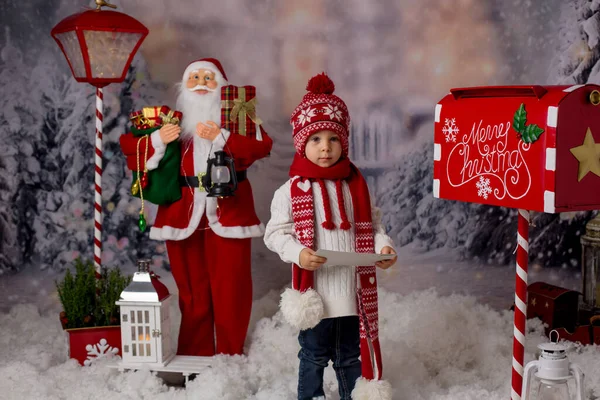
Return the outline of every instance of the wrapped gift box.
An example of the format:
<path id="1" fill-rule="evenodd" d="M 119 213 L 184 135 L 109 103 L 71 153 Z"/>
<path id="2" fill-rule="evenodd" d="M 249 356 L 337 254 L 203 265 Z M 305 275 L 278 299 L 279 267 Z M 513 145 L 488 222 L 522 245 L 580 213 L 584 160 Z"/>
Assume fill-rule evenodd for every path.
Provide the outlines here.
<path id="1" fill-rule="evenodd" d="M 259 126 L 262 122 L 256 113 L 256 90 L 254 86 L 239 86 L 229 85 L 221 88 L 221 127 L 228 130 L 233 134 L 237 134 L 254 138 L 258 140 L 262 139 Z"/>

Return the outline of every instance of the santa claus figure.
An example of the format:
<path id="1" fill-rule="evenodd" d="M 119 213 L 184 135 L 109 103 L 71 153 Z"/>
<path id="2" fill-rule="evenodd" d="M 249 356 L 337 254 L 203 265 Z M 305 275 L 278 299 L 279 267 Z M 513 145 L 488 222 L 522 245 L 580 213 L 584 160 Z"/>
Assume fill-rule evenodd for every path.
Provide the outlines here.
<path id="1" fill-rule="evenodd" d="M 182 316 L 179 335 L 177 355 L 211 356 L 217 354 L 242 354 L 250 317 L 252 297 L 251 260 L 251 238 L 263 235 L 264 229 L 255 212 L 251 186 L 245 171 L 255 161 L 269 155 L 273 142 L 262 128 L 258 139 L 231 133 L 220 127 L 221 99 L 221 87 L 227 84 L 227 78 L 219 61 L 210 57 L 189 63 L 183 75 L 176 108 L 184 114 L 180 126 L 168 124 L 152 133 L 145 166 L 150 170 L 157 168 L 168 143 L 179 141 L 181 153 L 180 173 L 181 199 L 173 203 L 159 206 L 155 222 L 150 231 L 150 239 L 165 240 L 172 272 L 179 291 L 179 303 Z M 199 178 L 206 172 L 207 161 L 218 150 L 223 150 L 234 159 L 238 186 L 234 196 L 222 198 L 208 197 Z M 135 164 L 137 139 L 129 133 L 121 136 L 121 146 L 130 166 Z"/>

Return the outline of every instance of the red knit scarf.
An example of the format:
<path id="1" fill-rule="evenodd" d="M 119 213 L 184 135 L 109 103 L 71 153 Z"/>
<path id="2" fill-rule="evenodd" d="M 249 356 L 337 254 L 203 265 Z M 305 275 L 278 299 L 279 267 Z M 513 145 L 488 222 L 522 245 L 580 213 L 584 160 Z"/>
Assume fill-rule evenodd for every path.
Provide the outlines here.
<path id="1" fill-rule="evenodd" d="M 302 245 L 315 250 L 314 231 L 314 203 L 312 187 L 312 180 L 319 183 L 324 204 L 325 218 L 322 226 L 326 229 L 335 229 L 332 221 L 330 200 L 323 180 L 335 180 L 336 186 L 337 202 L 333 203 L 339 208 L 342 221 L 340 229 L 350 229 L 351 225 L 346 216 L 342 188 L 342 180 L 347 180 L 352 198 L 355 232 L 355 251 L 359 253 L 374 253 L 374 236 L 372 222 L 370 197 L 367 184 L 359 170 L 345 157 L 329 168 L 323 168 L 296 153 L 290 169 L 292 213 L 296 235 Z M 357 290 L 357 305 L 360 321 L 360 334 L 362 369 L 362 376 L 367 379 L 381 379 L 382 373 L 381 353 L 378 338 L 378 309 L 376 271 L 376 266 L 356 266 Z M 314 287 L 314 272 L 303 269 L 293 263 L 292 270 L 292 287 L 302 292 Z"/>

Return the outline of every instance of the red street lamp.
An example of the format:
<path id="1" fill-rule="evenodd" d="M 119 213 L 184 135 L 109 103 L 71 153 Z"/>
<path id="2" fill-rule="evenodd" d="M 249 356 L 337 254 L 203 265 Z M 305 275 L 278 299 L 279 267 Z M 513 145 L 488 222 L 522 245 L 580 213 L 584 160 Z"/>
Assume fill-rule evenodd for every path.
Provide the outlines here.
<path id="1" fill-rule="evenodd" d="M 137 20 L 121 12 L 100 10 L 102 6 L 117 7 L 102 0 L 96 0 L 97 9 L 86 11 L 66 17 L 52 29 L 51 34 L 66 57 L 74 78 L 79 82 L 87 82 L 96 87 L 95 194 L 94 261 L 97 273 L 100 273 L 101 263 L 102 209 L 101 188 L 102 162 L 102 123 L 103 95 L 102 88 L 110 83 L 123 81 L 130 64 L 135 54 L 148 33 L 148 29 Z"/>

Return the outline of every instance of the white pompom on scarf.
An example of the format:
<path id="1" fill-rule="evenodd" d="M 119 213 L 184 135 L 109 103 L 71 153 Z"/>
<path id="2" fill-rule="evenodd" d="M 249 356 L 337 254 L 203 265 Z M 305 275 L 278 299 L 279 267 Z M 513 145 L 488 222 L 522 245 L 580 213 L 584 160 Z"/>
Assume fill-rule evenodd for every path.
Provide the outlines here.
<path id="1" fill-rule="evenodd" d="M 392 388 L 390 383 L 384 380 L 368 380 L 361 377 L 356 382 L 355 387 L 351 395 L 353 400 L 392 400 Z"/>
<path id="2" fill-rule="evenodd" d="M 313 289 L 309 289 L 302 293 L 291 288 L 287 288 L 281 295 L 280 308 L 285 319 L 290 325 L 298 329 L 303 330 L 309 329 L 314 327 L 322 320 L 324 313 L 324 306 L 321 296 Z"/>

